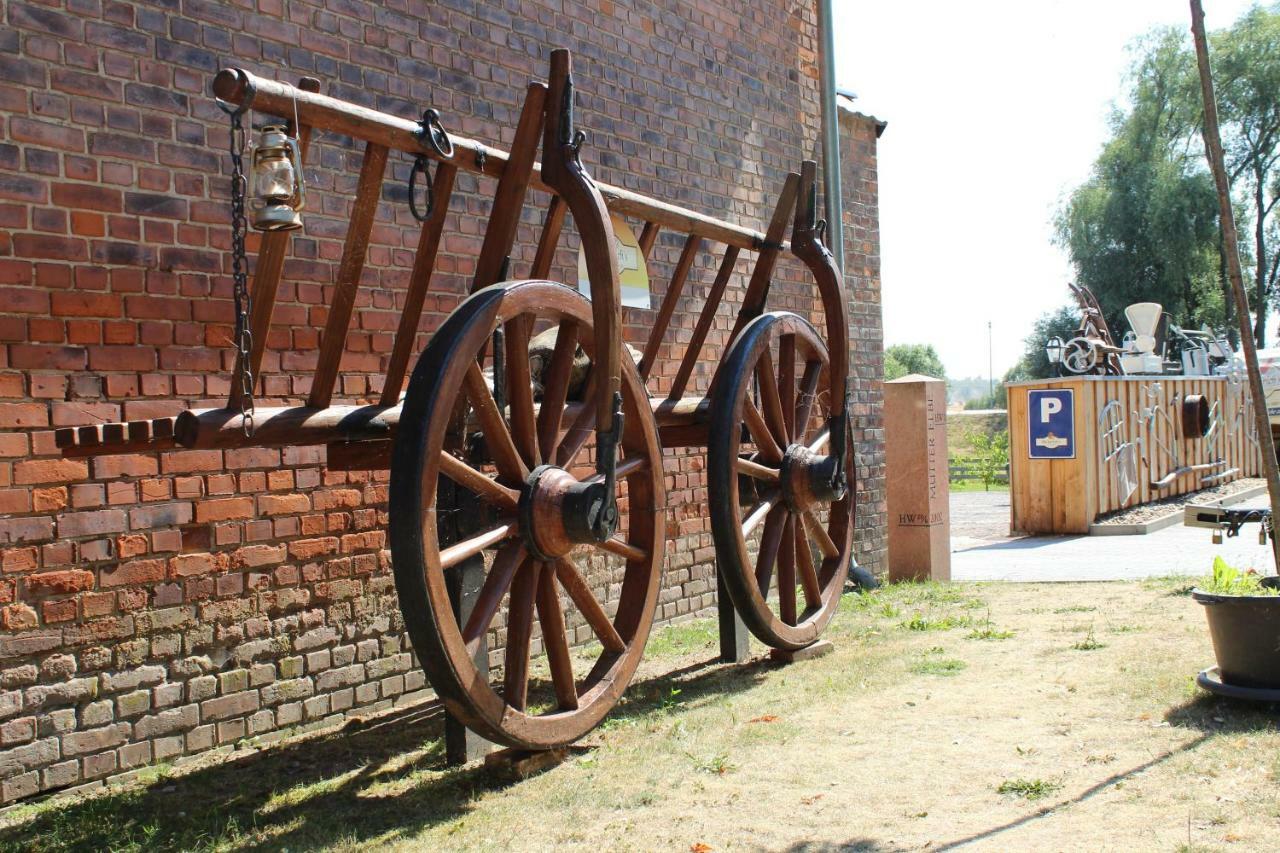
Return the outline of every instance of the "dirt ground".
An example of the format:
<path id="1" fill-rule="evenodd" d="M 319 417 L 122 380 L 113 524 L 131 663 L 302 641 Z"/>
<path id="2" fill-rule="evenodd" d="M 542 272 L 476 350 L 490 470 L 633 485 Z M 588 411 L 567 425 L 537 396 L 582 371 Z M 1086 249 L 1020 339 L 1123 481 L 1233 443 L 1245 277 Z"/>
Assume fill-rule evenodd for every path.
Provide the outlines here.
<path id="1" fill-rule="evenodd" d="M 620 707 L 567 763 L 519 783 L 477 767 L 444 768 L 438 718 L 420 711 L 157 775 L 150 783 L 75 802 L 24 807 L 3 816 L 2 849 L 115 848 L 313 849 L 730 850 L 1275 850 L 1280 821 L 1280 716 L 1274 706 L 1236 705 L 1198 692 L 1193 675 L 1213 661 L 1204 621 L 1183 580 L 1117 584 L 901 586 L 866 595 L 850 594 L 829 635 L 837 648 L 829 656 L 788 666 L 774 665 L 763 656 L 736 667 L 714 664 L 714 625 L 704 621 L 661 631 L 652 639 L 644 668 Z"/>

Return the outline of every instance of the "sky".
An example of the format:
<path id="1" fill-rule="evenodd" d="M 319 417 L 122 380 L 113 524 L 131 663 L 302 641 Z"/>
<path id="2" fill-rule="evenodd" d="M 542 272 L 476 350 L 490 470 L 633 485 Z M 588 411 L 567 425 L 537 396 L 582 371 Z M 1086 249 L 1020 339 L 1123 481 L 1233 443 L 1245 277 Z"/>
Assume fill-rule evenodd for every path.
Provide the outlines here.
<path id="1" fill-rule="evenodd" d="M 1070 302 L 1071 267 L 1064 252 L 1053 244 L 1053 218 L 1063 199 L 1086 178 L 1108 135 L 1108 117 L 1123 92 L 1131 42 L 1155 26 L 1174 25 L 1189 32 L 1189 5 L 1183 0 L 996 0 L 982 3 L 833 0 L 837 85 L 856 92 L 855 108 L 889 122 L 878 148 L 883 306 L 886 343 L 933 343 L 951 377 L 988 376 L 988 322 L 991 326 L 991 362 L 997 379 L 1019 359 L 1032 323 L 1041 314 Z M 1203 0 L 1209 30 L 1227 26 L 1254 3 L 1247 0 Z"/>

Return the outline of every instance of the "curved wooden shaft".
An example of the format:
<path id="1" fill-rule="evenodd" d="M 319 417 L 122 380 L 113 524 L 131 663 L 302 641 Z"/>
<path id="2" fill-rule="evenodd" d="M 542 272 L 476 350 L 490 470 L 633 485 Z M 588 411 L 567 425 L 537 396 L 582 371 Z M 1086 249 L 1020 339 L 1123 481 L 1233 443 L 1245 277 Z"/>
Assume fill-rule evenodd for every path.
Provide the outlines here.
<path id="1" fill-rule="evenodd" d="M 613 397 L 621 391 L 620 362 L 622 342 L 621 317 L 622 311 L 616 239 L 607 207 L 597 187 L 580 162 L 574 137 L 572 68 L 569 50 L 552 51 L 544 127 L 542 178 L 566 203 L 580 233 L 590 285 L 595 342 L 595 370 L 599 372 L 596 388 L 596 429 L 607 431 L 613 427 Z"/>
<path id="2" fill-rule="evenodd" d="M 805 264 L 814 278 L 822 300 L 826 321 L 826 336 L 830 354 L 830 372 L 833 406 L 839 406 L 845 391 L 849 368 L 849 354 L 847 308 L 842 285 L 841 273 L 836 266 L 832 253 L 823 245 L 815 230 L 817 211 L 816 178 L 816 162 L 807 159 L 802 165 L 800 177 L 799 201 L 796 207 L 791 246 L 792 253 Z"/>

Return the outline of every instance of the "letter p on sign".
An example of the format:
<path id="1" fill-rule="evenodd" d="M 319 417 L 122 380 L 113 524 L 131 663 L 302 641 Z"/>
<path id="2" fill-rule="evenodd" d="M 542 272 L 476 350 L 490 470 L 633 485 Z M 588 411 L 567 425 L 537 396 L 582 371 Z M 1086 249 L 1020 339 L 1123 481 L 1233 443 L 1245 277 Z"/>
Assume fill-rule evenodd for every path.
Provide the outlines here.
<path id="1" fill-rule="evenodd" d="M 1063 407 L 1062 401 L 1059 397 L 1042 396 L 1040 399 L 1040 420 L 1044 423 L 1050 423 L 1053 415 L 1061 411 Z"/>

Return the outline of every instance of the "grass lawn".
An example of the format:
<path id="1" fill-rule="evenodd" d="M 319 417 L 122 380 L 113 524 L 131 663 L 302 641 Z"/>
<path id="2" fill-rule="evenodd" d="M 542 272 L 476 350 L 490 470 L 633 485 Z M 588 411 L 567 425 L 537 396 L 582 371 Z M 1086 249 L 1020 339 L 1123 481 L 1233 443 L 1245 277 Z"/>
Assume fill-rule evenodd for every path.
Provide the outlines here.
<path id="1" fill-rule="evenodd" d="M 848 594 L 829 634 L 834 654 L 784 667 L 762 656 L 740 666 L 716 664 L 714 623 L 701 621 L 656 632 L 639 676 L 616 711 L 567 763 L 520 783 L 473 766 L 452 770 L 443 765 L 440 719 L 421 710 L 156 773 L 144 783 L 94 796 L 19 807 L 0 818 L 0 849 L 231 850 L 378 849 L 785 850 L 1043 849 L 1274 850 L 1280 819 L 1280 717 L 1272 707 L 1231 704 L 1197 692 L 1193 674 L 1213 661 L 1204 619 L 1182 580 L 1137 583 L 1033 585 L 905 585 L 866 595 Z"/>
<path id="2" fill-rule="evenodd" d="M 980 480 L 965 480 L 963 481 L 951 481 L 948 487 L 950 492 L 969 492 L 980 491 L 1002 492 L 1006 493 L 1010 490 L 1008 483 L 992 483 L 989 488 L 984 486 Z"/>

